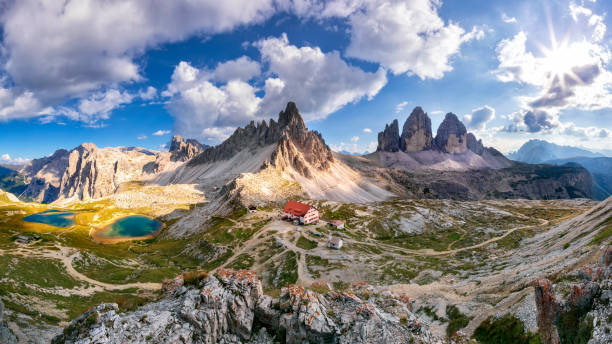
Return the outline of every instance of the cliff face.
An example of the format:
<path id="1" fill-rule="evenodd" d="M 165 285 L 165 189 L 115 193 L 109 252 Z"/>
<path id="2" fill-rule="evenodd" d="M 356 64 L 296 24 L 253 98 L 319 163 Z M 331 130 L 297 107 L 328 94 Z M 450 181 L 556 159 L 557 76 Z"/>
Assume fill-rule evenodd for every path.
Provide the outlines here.
<path id="1" fill-rule="evenodd" d="M 52 156 L 33 160 L 22 169 L 21 173 L 29 178 L 30 182 L 23 194 L 27 198 L 40 202 L 49 203 L 59 199 L 75 198 L 79 200 L 84 200 L 98 198 L 112 194 L 121 183 L 138 179 L 145 174 L 155 172 L 155 167 L 149 172 L 150 167 L 160 161 L 160 155 L 143 149 L 135 148 L 105 148 L 101 149 L 90 143 L 85 143 L 70 151 L 58 150 Z"/>
<path id="2" fill-rule="evenodd" d="M 182 275 L 164 285 L 165 298 L 134 311 L 118 314 L 116 304 L 102 304 L 82 315 L 71 323 L 62 334 L 54 339 L 52 343 L 84 343 L 94 339 L 98 343 L 148 342 L 152 338 L 161 343 L 265 343 L 282 342 L 291 344 L 298 343 L 433 343 L 440 339 L 432 337 L 425 325 L 409 309 L 410 305 L 394 296 L 378 296 L 377 290 L 362 290 L 370 296 L 370 300 L 359 299 L 359 293 L 337 293 L 319 294 L 298 286 L 282 288 L 279 299 L 264 295 L 261 283 L 253 272 L 243 270 L 237 271 L 220 269 L 214 276 L 210 275 L 204 278 L 196 288 L 185 288 Z"/>
<path id="3" fill-rule="evenodd" d="M 377 151 L 397 152 L 400 148 L 399 129 L 398 121 L 394 120 L 390 125 L 385 125 L 385 130 L 378 134 L 378 146 Z"/>
<path id="4" fill-rule="evenodd" d="M 432 148 L 433 146 L 432 127 L 430 119 L 421 107 L 416 107 L 412 112 L 404 124 L 400 140 L 400 149 L 405 152 L 416 152 Z"/>
<path id="5" fill-rule="evenodd" d="M 271 119 L 269 124 L 264 121 L 256 124 L 252 122 L 244 128 L 238 128 L 229 138 L 219 145 L 208 148 L 188 162 L 189 167 L 207 163 L 230 159 L 240 152 L 246 149 L 254 150 L 258 148 L 277 144 L 268 162 L 272 165 L 280 168 L 291 167 L 307 178 L 311 175 L 310 167 L 320 170 L 327 170 L 334 161 L 331 149 L 326 145 L 320 133 L 308 130 L 295 103 L 289 102 L 284 110 L 279 113 L 278 122 Z"/>
<path id="6" fill-rule="evenodd" d="M 438 128 L 434 142 L 436 146 L 440 151 L 448 153 L 457 154 L 465 153 L 467 150 L 467 131 L 465 127 L 455 114 L 451 113 L 447 113 L 443 121 Z"/>
<path id="7" fill-rule="evenodd" d="M 185 140 L 180 136 L 175 135 L 172 138 L 170 145 L 169 151 L 171 154 L 170 161 L 181 161 L 181 162 L 189 160 L 203 151 L 210 146 L 201 144 L 201 143 L 194 139 L 189 139 Z"/>
<path id="8" fill-rule="evenodd" d="M 443 121 L 438 128 L 435 138 L 433 137 L 431 120 L 421 107 L 415 107 L 410 115 L 405 122 L 400 137 L 398 120 L 394 120 L 390 125 L 386 125 L 384 130 L 378 134 L 378 144 L 377 151 L 382 152 L 396 152 L 400 151 L 410 153 L 416 153 L 430 150 L 444 153 L 455 154 L 461 154 L 465 153 L 469 150 L 478 155 L 482 155 L 486 150 L 481 141 L 478 141 L 474 135 L 470 133 L 468 134 L 464 124 L 452 113 L 448 113 Z"/>
<path id="9" fill-rule="evenodd" d="M 542 277 L 537 279 L 534 286 L 537 315 L 537 322 L 542 342 L 546 344 L 575 343 L 590 341 L 588 343 L 612 343 L 612 335 L 608 327 L 612 321 L 612 307 L 608 306 L 612 298 L 612 246 L 605 246 L 598 264 L 581 268 L 578 273 L 580 280 L 577 284 L 572 285 L 567 300 L 560 299 L 555 295 L 552 282 Z"/>

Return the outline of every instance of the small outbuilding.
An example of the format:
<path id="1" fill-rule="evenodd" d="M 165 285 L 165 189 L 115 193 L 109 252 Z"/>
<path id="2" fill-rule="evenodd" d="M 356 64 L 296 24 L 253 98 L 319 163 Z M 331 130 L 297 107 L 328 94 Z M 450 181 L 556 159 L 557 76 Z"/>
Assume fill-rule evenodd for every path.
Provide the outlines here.
<path id="1" fill-rule="evenodd" d="M 330 234 L 327 244 L 328 244 L 328 248 L 336 249 L 340 250 L 343 245 L 343 240 L 339 237 L 331 236 Z"/>
<path id="2" fill-rule="evenodd" d="M 330 225 L 335 228 L 340 229 L 344 229 L 345 224 L 344 221 L 340 220 L 331 220 L 330 222 L 329 220 L 329 225 Z"/>
<path id="3" fill-rule="evenodd" d="M 256 213 L 257 211 L 257 207 L 255 206 L 250 206 L 247 209 L 249 214 L 250 213 Z"/>

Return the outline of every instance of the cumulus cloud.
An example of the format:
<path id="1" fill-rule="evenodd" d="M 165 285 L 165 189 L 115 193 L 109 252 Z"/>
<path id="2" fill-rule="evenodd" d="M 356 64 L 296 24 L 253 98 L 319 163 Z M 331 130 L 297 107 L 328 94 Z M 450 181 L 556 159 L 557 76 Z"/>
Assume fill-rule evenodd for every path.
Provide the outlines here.
<path id="1" fill-rule="evenodd" d="M 139 91 L 138 95 L 141 99 L 146 101 L 155 99 L 157 96 L 157 89 L 154 87 L 150 86 L 145 90 L 143 90 Z"/>
<path id="2" fill-rule="evenodd" d="M 0 161 L 1 163 L 15 165 L 15 164 L 19 165 L 28 163 L 31 160 L 24 158 L 20 157 L 14 158 L 12 157 L 8 154 L 2 154 L 0 157 Z"/>
<path id="3" fill-rule="evenodd" d="M 387 82 L 385 69 L 380 68 L 374 73 L 365 72 L 346 63 L 336 50 L 325 54 L 319 47 L 299 47 L 290 44 L 285 33 L 278 38 L 269 38 L 259 41 L 254 44 L 260 51 L 263 62 L 267 64 L 268 72 L 272 76 L 265 82 L 265 89 L 266 93 L 262 103 L 262 114 L 268 117 L 283 108 L 288 100 L 295 101 L 306 120 L 320 119 L 338 110 L 346 104 L 357 101 L 363 98 L 372 99 Z"/>
<path id="4" fill-rule="evenodd" d="M 3 26 L 3 47 L 6 51 L 5 69 L 16 83 L 45 99 L 80 96 L 86 92 L 98 90 L 102 86 L 125 82 L 142 80 L 140 68 L 134 60 L 148 48 L 157 46 L 162 43 L 179 41 L 196 34 L 225 32 L 240 25 L 263 21 L 274 13 L 273 0 L 239 0 L 230 2 L 178 0 L 174 1 L 154 0 L 145 2 L 136 0 L 110 1 L 85 0 L 77 1 L 53 1 L 21 0 L 10 2 L 0 18 Z"/>
<path id="5" fill-rule="evenodd" d="M 219 139 L 227 137 L 236 126 L 243 125 L 252 120 L 267 119 L 274 116 L 283 109 L 288 101 L 295 101 L 305 119 L 310 120 L 323 118 L 349 103 L 365 98 L 372 99 L 387 82 L 385 70 L 380 69 L 373 74 L 347 64 L 336 51 L 325 53 L 318 47 L 299 47 L 289 44 L 288 37 L 284 34 L 279 38 L 267 38 L 253 44 L 261 53 L 262 60 L 266 67 L 263 96 L 258 96 L 258 89 L 248 82 L 260 71 L 260 65 L 247 58 L 242 58 L 218 64 L 214 70 L 199 69 L 186 62 L 179 63 L 174 70 L 170 83 L 162 95 L 170 98 L 166 107 L 175 119 L 176 131 L 186 136 Z M 240 72 L 230 75 L 224 70 L 229 65 L 241 65 Z"/>
<path id="6" fill-rule="evenodd" d="M 169 130 L 158 130 L 151 134 L 154 136 L 162 136 L 170 134 L 171 131 Z"/>
<path id="7" fill-rule="evenodd" d="M 579 127 L 572 123 L 570 123 L 561 130 L 562 134 L 574 136 L 579 138 L 582 140 L 603 139 L 607 138 L 612 137 L 612 132 L 605 128 L 598 128 L 593 126 L 587 127 Z"/>
<path id="8" fill-rule="evenodd" d="M 560 127 L 561 123 L 559 121 L 557 116 L 541 110 L 521 110 L 508 116 L 512 123 L 505 127 L 504 127 L 502 131 L 511 132 L 518 132 L 523 131 L 532 133 L 543 132 L 549 132 L 553 129 Z"/>
<path id="9" fill-rule="evenodd" d="M 476 29 L 468 33 L 457 24 L 452 22 L 446 23 L 439 17 L 437 10 L 440 3 L 436 1 L 424 0 L 414 1 L 372 1 L 364 2 L 360 8 L 347 16 L 351 27 L 351 40 L 346 52 L 347 56 L 353 57 L 368 61 L 379 63 L 388 68 L 395 74 L 403 74 L 416 75 L 422 79 L 430 78 L 439 79 L 447 72 L 452 70 L 450 58 L 459 52 L 460 46 L 466 41 L 482 38 L 484 34 L 481 30 Z"/>
<path id="10" fill-rule="evenodd" d="M 359 136 L 353 136 L 350 140 L 351 142 L 355 142 L 359 141 L 360 137 L 359 139 Z"/>
<path id="11" fill-rule="evenodd" d="M 365 133 L 370 133 L 373 131 L 369 128 L 364 128 L 363 131 Z"/>
<path id="12" fill-rule="evenodd" d="M 526 107 L 545 110 L 556 114 L 561 109 L 572 107 L 587 110 L 593 110 L 612 107 L 612 96 L 609 91 L 612 86 L 612 74 L 606 68 L 612 56 L 608 48 L 595 41 L 583 40 L 571 42 L 564 42 L 553 48 L 544 50 L 540 56 L 536 56 L 526 48 L 527 34 L 521 31 L 512 38 L 502 40 L 496 48 L 499 65 L 495 72 L 499 80 L 503 82 L 516 82 L 531 85 L 539 89 L 538 94 L 520 98 Z"/>
<path id="13" fill-rule="evenodd" d="M 495 109 L 487 105 L 484 106 L 473 110 L 472 109 L 472 113 L 464 115 L 464 122 L 466 127 L 474 129 L 481 130 L 485 128 L 488 122 L 495 118 Z"/>
<path id="14" fill-rule="evenodd" d="M 79 112 L 68 112 L 64 114 L 73 119 L 93 124 L 101 120 L 108 119 L 111 111 L 124 104 L 131 102 L 134 96 L 125 91 L 122 92 L 115 89 L 111 89 L 106 91 L 94 93 L 89 97 L 80 101 L 77 107 Z"/>
<path id="15" fill-rule="evenodd" d="M 4 88 L 0 87 L 0 121 L 5 121 L 15 119 L 21 119 L 35 117 L 43 115 L 49 115 L 52 111 L 52 109 L 44 107 L 32 92 L 28 91 L 20 91 L 15 88 Z"/>

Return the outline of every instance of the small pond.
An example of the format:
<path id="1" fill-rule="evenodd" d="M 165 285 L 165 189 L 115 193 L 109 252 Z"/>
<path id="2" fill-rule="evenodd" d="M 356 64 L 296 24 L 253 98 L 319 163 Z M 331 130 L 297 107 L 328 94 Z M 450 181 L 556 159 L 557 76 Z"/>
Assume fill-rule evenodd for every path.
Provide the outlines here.
<path id="1" fill-rule="evenodd" d="M 102 230 L 96 233 L 96 236 L 103 238 L 118 238 L 143 237 L 155 234 L 161 227 L 161 223 L 158 221 L 145 216 L 138 215 L 134 215 L 121 218 L 116 221 Z"/>
<path id="2" fill-rule="evenodd" d="M 75 225 L 74 217 L 75 213 L 61 210 L 50 210 L 38 213 L 23 218 L 23 221 L 28 222 L 45 224 L 58 227 L 69 227 Z"/>

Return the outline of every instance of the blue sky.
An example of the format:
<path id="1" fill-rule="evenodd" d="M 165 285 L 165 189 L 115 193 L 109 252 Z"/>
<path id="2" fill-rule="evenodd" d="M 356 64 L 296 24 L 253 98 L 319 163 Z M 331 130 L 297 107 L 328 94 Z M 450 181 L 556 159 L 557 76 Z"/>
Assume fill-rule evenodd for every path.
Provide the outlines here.
<path id="1" fill-rule="evenodd" d="M 377 132 L 396 117 L 402 123 L 418 104 L 432 117 L 434 133 L 446 112 L 455 112 L 484 143 L 506 152 L 516 149 L 531 137 L 593 149 L 606 149 L 612 145 L 612 75 L 610 67 L 609 1 L 484 1 L 315 0 L 153 1 L 145 3 L 140 1 L 48 1 L 24 0 L 6 2 L 1 11 L 2 47 L 0 67 L 0 162 L 15 162 L 48 155 L 59 148 L 72 148 L 86 141 L 101 146 L 137 146 L 161 150 L 173 133 L 196 138 L 204 143 L 215 144 L 248 121 L 275 118 L 288 100 L 296 101 L 310 128 L 320 131 L 333 149 L 360 152 L 375 149 Z"/>

